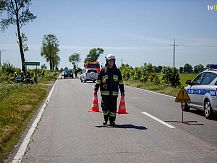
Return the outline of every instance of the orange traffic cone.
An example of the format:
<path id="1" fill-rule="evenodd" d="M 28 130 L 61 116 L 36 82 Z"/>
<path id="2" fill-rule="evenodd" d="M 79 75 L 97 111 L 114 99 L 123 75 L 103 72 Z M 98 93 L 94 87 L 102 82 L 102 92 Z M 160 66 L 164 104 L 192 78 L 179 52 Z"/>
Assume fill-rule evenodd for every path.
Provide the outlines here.
<path id="1" fill-rule="evenodd" d="M 121 98 L 118 111 L 116 112 L 119 114 L 128 114 L 126 110 L 125 99 L 124 95 L 123 97 L 122 95 Z"/>
<path id="2" fill-rule="evenodd" d="M 96 94 L 95 94 L 93 95 L 92 108 L 87 112 L 101 112 L 99 111 L 98 98 Z"/>

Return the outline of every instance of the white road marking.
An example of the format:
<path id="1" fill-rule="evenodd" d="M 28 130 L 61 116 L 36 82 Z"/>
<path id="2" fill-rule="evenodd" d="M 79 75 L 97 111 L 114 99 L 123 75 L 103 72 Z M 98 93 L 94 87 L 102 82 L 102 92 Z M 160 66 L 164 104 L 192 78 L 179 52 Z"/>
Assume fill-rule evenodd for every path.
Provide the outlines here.
<path id="1" fill-rule="evenodd" d="M 157 118 L 153 116 L 146 112 L 141 112 L 144 114 L 147 116 L 148 116 L 153 119 L 166 126 L 170 128 L 175 128 L 175 127 Z"/>
<path id="2" fill-rule="evenodd" d="M 49 101 L 53 91 L 56 84 L 56 82 L 55 82 L 46 100 L 38 114 L 32 125 L 27 134 L 22 143 L 13 160 L 12 163 L 20 163 L 22 159 L 22 158 L 24 155 L 27 147 L 31 139 L 31 137 L 35 130 L 38 124 L 38 122 L 39 122 L 46 107 Z"/>

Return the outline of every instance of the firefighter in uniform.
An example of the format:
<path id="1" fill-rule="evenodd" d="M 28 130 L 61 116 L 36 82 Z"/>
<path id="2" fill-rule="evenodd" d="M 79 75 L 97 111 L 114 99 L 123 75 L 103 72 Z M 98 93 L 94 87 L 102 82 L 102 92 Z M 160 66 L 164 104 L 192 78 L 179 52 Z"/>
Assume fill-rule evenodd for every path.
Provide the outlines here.
<path id="1" fill-rule="evenodd" d="M 103 125 L 107 125 L 108 120 L 110 121 L 110 125 L 113 126 L 115 126 L 116 113 L 117 109 L 117 99 L 119 90 L 120 88 L 121 96 L 123 96 L 125 95 L 124 86 L 121 73 L 119 69 L 116 66 L 115 61 L 116 59 L 114 55 L 110 54 L 106 56 L 106 64 L 104 68 L 102 68 L 99 74 L 98 79 L 95 85 L 94 90 L 94 94 L 97 95 L 97 92 L 100 87 L 100 90 L 102 98 L 101 105 L 103 113 L 104 119 Z"/>

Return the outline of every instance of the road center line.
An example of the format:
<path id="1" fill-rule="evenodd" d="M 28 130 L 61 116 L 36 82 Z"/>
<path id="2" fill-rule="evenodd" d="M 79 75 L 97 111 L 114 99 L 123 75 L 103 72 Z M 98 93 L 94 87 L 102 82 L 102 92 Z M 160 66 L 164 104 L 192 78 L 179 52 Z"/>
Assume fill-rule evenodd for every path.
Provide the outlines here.
<path id="1" fill-rule="evenodd" d="M 148 116 L 153 119 L 166 126 L 170 128 L 175 128 L 175 127 L 157 118 L 153 116 L 146 112 L 141 112 L 144 114 L 147 116 Z"/>

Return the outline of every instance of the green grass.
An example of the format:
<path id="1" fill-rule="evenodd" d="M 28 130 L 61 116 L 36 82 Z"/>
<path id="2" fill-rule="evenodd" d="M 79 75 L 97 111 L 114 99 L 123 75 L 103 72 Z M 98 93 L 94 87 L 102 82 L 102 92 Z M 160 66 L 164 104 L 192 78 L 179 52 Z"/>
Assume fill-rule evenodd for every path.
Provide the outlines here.
<path id="1" fill-rule="evenodd" d="M 59 72 L 52 72 L 46 71 L 44 76 L 42 76 L 44 77 L 40 76 L 38 78 L 39 83 L 47 84 L 48 83 L 55 81 L 59 75 Z"/>
<path id="2" fill-rule="evenodd" d="M 6 75 L 0 71 L 0 162 L 2 162 L 9 153 L 12 150 L 19 140 L 21 135 L 24 131 L 38 108 L 43 101 L 45 99 L 50 88 L 45 84 L 49 83 L 53 83 L 57 78 L 59 74 L 58 72 L 45 71 L 44 76 L 38 76 L 38 84 L 27 84 L 15 83 L 9 80 L 12 76 L 13 78 L 13 74 Z M 34 73 L 30 71 L 31 75 Z"/>
<path id="3" fill-rule="evenodd" d="M 193 73 L 191 74 L 180 74 L 180 81 L 183 86 L 186 86 L 186 82 L 187 80 L 191 80 L 195 78 L 197 74 Z"/>
<path id="4" fill-rule="evenodd" d="M 146 82 L 146 83 L 135 80 L 131 80 L 129 81 L 125 81 L 124 83 L 129 86 L 140 88 L 156 92 L 165 94 L 173 96 L 176 96 L 178 93 L 180 89 L 181 88 L 174 88 L 170 86 L 166 85 L 157 85 L 151 82 Z"/>
<path id="5" fill-rule="evenodd" d="M 39 106 L 46 96 L 48 92 L 48 88 L 44 86 L 39 84 L 40 85 L 33 84 L 35 85 L 15 84 L 1 84 L 0 87 L 0 163 L 14 147 L 17 143 L 22 133 L 31 119 L 36 110 Z"/>

